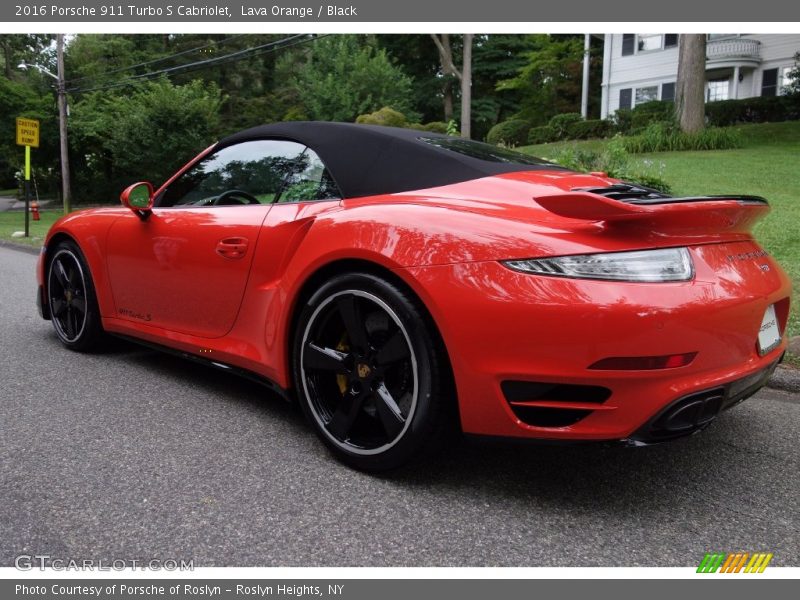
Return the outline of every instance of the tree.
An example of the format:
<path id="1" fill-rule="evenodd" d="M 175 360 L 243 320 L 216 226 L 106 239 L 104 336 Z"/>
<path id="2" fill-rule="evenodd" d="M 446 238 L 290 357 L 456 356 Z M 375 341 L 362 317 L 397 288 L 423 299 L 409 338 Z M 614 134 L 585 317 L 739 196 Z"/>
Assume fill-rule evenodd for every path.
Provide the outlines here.
<path id="1" fill-rule="evenodd" d="M 77 187 L 83 190 L 85 201 L 109 201 L 116 198 L 123 187 L 134 181 L 146 179 L 160 184 L 191 157 L 207 146 L 217 128 L 223 96 L 216 85 L 197 80 L 185 85 L 175 85 L 165 80 L 134 85 L 112 94 L 107 91 L 100 91 L 89 94 L 72 106 L 70 143 L 75 149 L 73 156 L 82 162 L 75 170 Z"/>
<path id="2" fill-rule="evenodd" d="M 472 54 L 473 34 L 464 34 L 462 52 L 462 70 L 460 71 L 455 65 L 449 34 L 430 34 L 439 52 L 443 80 L 442 87 L 445 121 L 450 121 L 453 116 L 453 83 L 455 79 L 461 82 L 461 136 L 469 140 L 471 133 L 471 96 L 472 74 Z"/>
<path id="3" fill-rule="evenodd" d="M 520 100 L 517 117 L 527 120 L 534 126 L 545 125 L 553 115 L 580 111 L 581 87 L 581 76 L 583 53 L 583 35 L 558 35 L 536 34 L 528 36 L 529 50 L 524 54 L 525 62 L 514 77 L 498 82 L 498 91 L 511 91 L 519 95 Z"/>
<path id="4" fill-rule="evenodd" d="M 705 75 L 706 53 L 706 34 L 681 34 L 679 44 L 679 58 L 676 88 L 676 114 L 681 131 L 692 133 L 702 130 L 705 124 Z"/>
<path id="5" fill-rule="evenodd" d="M 464 34 L 463 41 L 463 56 L 461 78 L 461 137 L 468 139 L 471 137 L 471 97 L 472 75 L 472 56 L 473 34 Z"/>
<path id="6" fill-rule="evenodd" d="M 419 119 L 411 104 L 411 81 L 400 68 L 392 63 L 383 49 L 379 48 L 373 36 L 342 35 L 322 38 L 304 49 L 303 60 L 297 60 L 297 56 L 290 53 L 284 56 L 277 65 L 278 80 L 284 82 L 281 97 L 296 97 L 302 106 L 294 108 L 305 111 L 307 117 L 316 120 L 353 122 L 359 115 L 373 112 L 385 106 L 403 113 L 413 122 Z"/>

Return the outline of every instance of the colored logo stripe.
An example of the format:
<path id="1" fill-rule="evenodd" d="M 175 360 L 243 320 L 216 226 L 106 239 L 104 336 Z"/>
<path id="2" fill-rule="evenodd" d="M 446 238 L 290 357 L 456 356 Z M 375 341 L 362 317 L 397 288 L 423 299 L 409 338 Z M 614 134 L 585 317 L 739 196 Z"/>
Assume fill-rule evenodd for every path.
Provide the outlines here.
<path id="1" fill-rule="evenodd" d="M 696 572 L 701 573 L 738 573 L 743 571 L 745 573 L 763 573 L 773 557 L 772 553 L 727 553 L 706 553 Z"/>

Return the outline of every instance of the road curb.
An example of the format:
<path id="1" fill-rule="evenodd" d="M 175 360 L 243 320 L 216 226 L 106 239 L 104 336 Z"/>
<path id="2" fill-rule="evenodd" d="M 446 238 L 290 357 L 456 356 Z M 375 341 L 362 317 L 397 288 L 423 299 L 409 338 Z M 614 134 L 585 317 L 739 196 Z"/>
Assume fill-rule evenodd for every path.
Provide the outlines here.
<path id="1" fill-rule="evenodd" d="M 32 247 L 27 245 L 19 244 L 5 240 L 0 240 L 0 248 L 6 248 L 23 252 L 32 255 L 36 255 L 40 254 L 40 247 Z"/>
<path id="2" fill-rule="evenodd" d="M 800 393 L 800 369 L 791 368 L 786 366 L 780 365 L 776 370 L 766 385 L 771 388 L 796 393 Z"/>

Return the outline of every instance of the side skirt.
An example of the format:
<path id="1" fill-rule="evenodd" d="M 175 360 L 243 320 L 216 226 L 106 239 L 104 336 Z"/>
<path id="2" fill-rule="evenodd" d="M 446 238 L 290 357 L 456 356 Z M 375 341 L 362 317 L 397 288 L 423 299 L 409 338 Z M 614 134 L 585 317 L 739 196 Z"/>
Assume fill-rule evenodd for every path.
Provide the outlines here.
<path id="1" fill-rule="evenodd" d="M 263 386 L 275 393 L 287 402 L 293 402 L 290 392 L 271 380 L 249 370 L 217 361 L 212 360 L 166 346 L 118 333 L 106 332 L 110 335 L 155 351 L 162 352 L 221 371 L 227 372 L 246 379 Z"/>

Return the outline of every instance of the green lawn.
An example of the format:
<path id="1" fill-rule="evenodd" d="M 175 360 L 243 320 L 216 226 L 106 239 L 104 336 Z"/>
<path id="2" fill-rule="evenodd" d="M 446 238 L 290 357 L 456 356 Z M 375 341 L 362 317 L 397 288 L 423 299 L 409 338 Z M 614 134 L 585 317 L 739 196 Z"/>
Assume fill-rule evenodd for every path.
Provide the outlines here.
<path id="1" fill-rule="evenodd" d="M 23 211 L 12 211 L 0 212 L 0 240 L 9 241 L 36 247 L 42 245 L 45 236 L 50 227 L 59 217 L 63 215 L 63 211 L 57 210 L 51 211 L 41 211 L 41 221 L 33 221 L 32 216 L 30 222 L 30 237 L 26 238 L 12 238 L 12 233 L 16 231 L 24 231 L 24 221 L 25 215 Z"/>
<path id="2" fill-rule="evenodd" d="M 772 207 L 770 214 L 755 227 L 755 234 L 759 241 L 781 264 L 791 276 L 795 289 L 789 326 L 789 336 L 800 335 L 800 311 L 797 291 L 800 284 L 800 122 L 739 125 L 745 141 L 744 148 L 732 150 L 659 153 L 635 156 L 640 160 L 650 159 L 664 164 L 663 176 L 677 195 L 730 194 L 751 194 L 767 197 Z M 589 150 L 600 150 L 605 142 L 601 140 L 590 140 L 583 142 L 565 142 L 523 147 L 522 151 L 539 156 L 553 156 L 558 149 L 567 146 L 575 146 Z"/>

